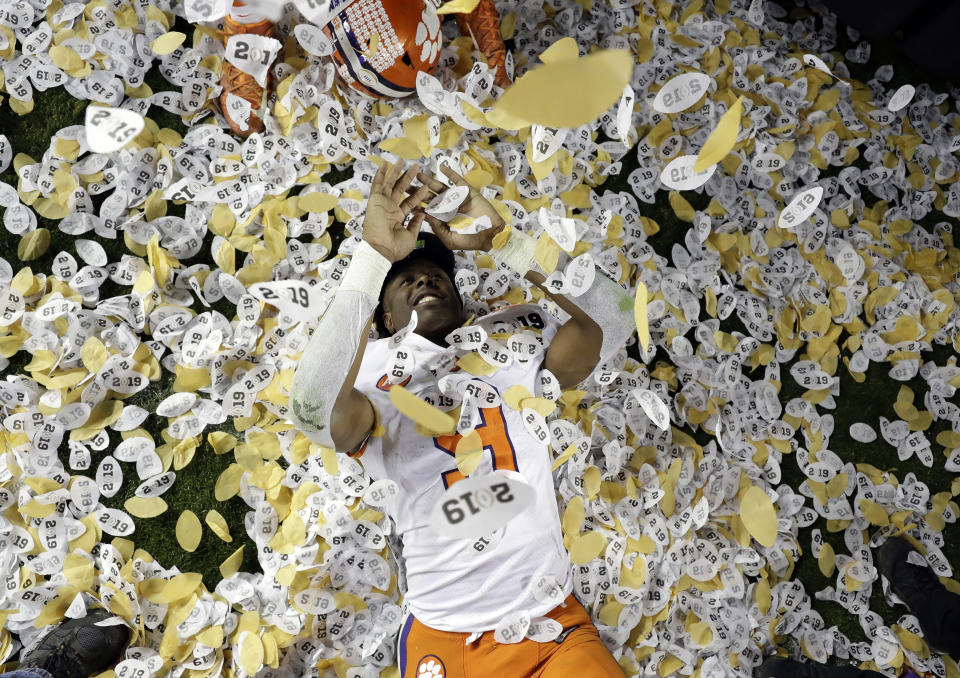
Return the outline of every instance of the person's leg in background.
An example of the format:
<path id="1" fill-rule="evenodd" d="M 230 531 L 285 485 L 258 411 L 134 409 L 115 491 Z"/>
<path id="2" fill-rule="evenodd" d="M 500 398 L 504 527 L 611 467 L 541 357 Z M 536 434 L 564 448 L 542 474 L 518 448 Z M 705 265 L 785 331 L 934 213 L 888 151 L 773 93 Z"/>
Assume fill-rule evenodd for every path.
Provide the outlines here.
<path id="1" fill-rule="evenodd" d="M 221 81 L 222 91 L 220 98 L 221 110 L 234 133 L 244 138 L 254 133 L 264 131 L 264 125 L 261 119 L 256 113 L 261 107 L 266 88 L 262 87 L 254 78 L 224 59 L 222 63 Z M 248 34 L 275 37 L 275 24 L 267 17 L 256 9 L 239 0 L 235 0 L 231 9 L 224 22 L 224 44 L 233 35 Z M 247 121 L 242 119 L 242 113 L 237 113 L 230 104 L 230 96 L 241 98 L 250 104 L 250 110 Z"/>
<path id="2" fill-rule="evenodd" d="M 876 552 L 877 569 L 889 580 L 892 590 L 907 606 L 917 618 L 927 644 L 933 651 L 949 655 L 956 661 L 960 661 L 960 596 L 948 590 L 929 566 L 919 552 L 906 538 L 898 537 L 887 541 Z"/>
<path id="3" fill-rule="evenodd" d="M 66 619 L 43 638 L 34 649 L 21 656 L 19 667 L 12 672 L 0 674 L 0 678 L 84 678 L 102 672 L 121 659 L 130 639 L 130 630 L 126 625 L 96 626 L 96 622 L 113 617 L 113 613 L 101 608 L 89 611 L 85 617 L 78 619 Z"/>
<path id="4" fill-rule="evenodd" d="M 0 673 L 0 678 L 54 678 L 54 676 L 48 672 L 41 669 L 33 668 L 29 668 L 25 669 L 18 669 L 8 672 Z"/>
<path id="5" fill-rule="evenodd" d="M 565 601 L 565 607 L 559 606 L 550 612 L 546 616 L 558 621 L 564 629 L 556 641 L 538 643 L 539 649 L 538 668 L 532 678 L 568 678 L 574 674 L 579 678 L 624 678 L 624 672 L 604 644 L 587 611 L 572 594 Z"/>
<path id="6" fill-rule="evenodd" d="M 776 657 L 770 657 L 765 660 L 757 670 L 756 678 L 885 678 L 883 673 L 860 669 L 853 666 L 831 666 L 810 662 L 802 662 Z"/>

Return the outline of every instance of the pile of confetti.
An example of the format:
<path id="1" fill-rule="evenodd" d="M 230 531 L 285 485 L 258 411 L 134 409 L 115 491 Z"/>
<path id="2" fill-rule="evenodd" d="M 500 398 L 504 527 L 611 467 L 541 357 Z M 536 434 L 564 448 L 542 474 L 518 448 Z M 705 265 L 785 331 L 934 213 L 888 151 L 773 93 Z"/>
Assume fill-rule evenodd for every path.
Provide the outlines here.
<path id="1" fill-rule="evenodd" d="M 960 366 L 923 360 L 935 343 L 959 348 L 954 219 L 960 215 L 960 90 L 936 93 L 926 84 L 891 89 L 892 68 L 884 65 L 867 84 L 851 79 L 846 62 L 867 63 L 870 45 L 835 52 L 836 25 L 828 14 L 793 21 L 779 6 L 757 0 L 504 0 L 497 2 L 519 82 L 503 94 L 471 42 L 448 23 L 436 75 L 421 74 L 415 97 L 379 103 L 336 88 L 324 36 L 289 3 L 278 28 L 285 42 L 264 131 L 242 142 L 228 134 L 218 104 L 224 48 L 215 31 L 224 2 L 154 0 L 18 1 L 0 7 L 0 55 L 6 106 L 29 115 L 35 94 L 57 86 L 90 103 L 84 125 L 61 128 L 39 160 L 15 153 L 17 141 L 0 135 L 0 173 L 13 164 L 19 184 L 0 184 L 4 228 L 21 238 L 15 259 L 0 259 L 0 364 L 24 350 L 31 361 L 0 383 L 0 578 L 0 661 L 98 600 L 136 633 L 115 675 L 396 677 L 395 638 L 403 615 L 399 566 L 389 546 L 394 483 L 368 478 L 359 462 L 313 445 L 288 422 L 288 388 L 314 323 L 332 298 L 361 232 L 364 201 L 380 156 L 413 160 L 443 181 L 446 162 L 486 195 L 507 220 L 538 238 L 537 258 L 555 290 L 572 293 L 595 267 L 634 293 L 643 362 L 621 355 L 566 393 L 544 374 L 542 392 L 504 394 L 551 443 L 565 539 L 574 564 L 575 590 L 627 675 L 745 676 L 788 637 L 813 661 L 850 657 L 891 673 L 904 662 L 943 675 L 951 661 L 928 653 L 915 617 L 889 627 L 868 605 L 879 578 L 869 547 L 908 530 L 938 575 L 950 576 L 941 530 L 959 514 L 951 492 L 934 494 L 917 478 L 845 461 L 829 447 L 841 368 L 862 382 L 871 368 L 902 382 L 921 375 L 929 387 L 921 402 L 904 386 L 896 402 L 897 421 L 856 422 L 849 435 L 866 444 L 881 436 L 904 459 L 960 471 L 960 409 L 950 401 L 960 383 Z M 250 507 L 245 526 L 263 573 L 241 572 L 242 547 L 224 563 L 214 592 L 192 574 L 135 549 L 137 521 L 168 510 L 163 497 L 205 438 L 236 461 L 215 481 L 218 501 L 238 496 Z M 473 252 L 458 254 L 457 285 L 478 317 L 511 303 L 534 302 L 563 321 L 565 314 L 539 291 Z M 468 373 L 483 374 L 542 349 L 530 332 L 479 338 L 464 332 L 454 354 Z M 811 609 L 811 594 L 790 574 L 807 547 L 835 585 L 813 593 L 856 614 L 870 642 L 852 642 Z M 643 213 L 662 190 L 688 231 L 666 260 L 647 241 L 661 226 Z M 211 506 L 203 522 L 191 511 L 181 513 L 175 536 L 185 550 L 230 535 L 223 517 Z M 75 239 L 46 272 L 28 267 L 52 242 L 38 214 Z M 166 378 L 175 390 L 151 412 L 122 400 Z M 798 527 L 822 526 L 842 533 L 849 553 L 835 553 L 816 528 L 810 546 L 798 543 Z M 640 160 L 624 193 L 602 189 L 630 152 Z M 543 634 L 528 617 L 503 619 L 500 637 Z M 182 117 L 184 136 L 149 118 L 156 107 Z M 102 506 L 125 483 L 140 483 L 123 510 Z M 797 489 L 781 482 L 781 466 L 796 463 L 807 479 Z M 433 401 L 455 410 L 460 397 L 441 380 Z M 130 251 L 113 262 L 90 232 Z M 149 437 L 144 421 L 166 419 L 163 441 Z M 157 68 L 170 88 L 154 92 L 143 79 Z M 780 400 L 786 378 L 805 389 L 802 397 Z M 457 463 L 472 472 L 478 456 L 467 443 Z M 707 208 L 695 211 L 683 192 L 709 195 Z M 237 310 L 232 319 L 208 307 L 224 298 Z M 347 231 L 335 252 L 330 229 L 336 219 Z M 230 420 L 244 438 L 206 429 Z M 932 441 L 925 433 L 936 420 L 952 426 Z M 748 334 L 720 330 L 734 313 Z M 100 292 L 108 280 L 129 292 L 108 298 Z M 915 222 L 935 214 L 945 215 L 929 232 Z M 177 19 L 194 22 L 192 35 L 172 30 Z M 186 205 L 182 217 L 167 215 L 169 204 Z M 208 252 L 216 267 L 189 261 Z M 90 452 L 110 450 L 93 469 Z M 457 229 L 482 227 L 457 216 Z M 69 471 L 56 453 L 69 446 Z M 324 181 L 333 167 L 345 181 Z"/>

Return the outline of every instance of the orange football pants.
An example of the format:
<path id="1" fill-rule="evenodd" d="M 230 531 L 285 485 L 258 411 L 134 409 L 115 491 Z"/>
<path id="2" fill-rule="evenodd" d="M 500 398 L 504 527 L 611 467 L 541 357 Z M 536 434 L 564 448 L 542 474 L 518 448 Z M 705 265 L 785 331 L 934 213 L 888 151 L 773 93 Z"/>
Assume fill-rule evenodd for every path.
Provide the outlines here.
<path id="1" fill-rule="evenodd" d="M 398 661 L 401 678 L 568 678 L 574 674 L 578 678 L 624 678 L 623 672 L 603 643 L 585 608 L 570 594 L 565 601 L 566 607 L 558 606 L 545 615 L 558 621 L 564 629 L 559 638 L 562 642 L 553 641 L 542 643 L 527 638 L 518 643 L 505 645 L 494 642 L 494 631 L 485 632 L 474 642 L 466 644 L 469 633 L 439 631 L 428 627 L 409 615 L 402 628 L 398 644 Z"/>

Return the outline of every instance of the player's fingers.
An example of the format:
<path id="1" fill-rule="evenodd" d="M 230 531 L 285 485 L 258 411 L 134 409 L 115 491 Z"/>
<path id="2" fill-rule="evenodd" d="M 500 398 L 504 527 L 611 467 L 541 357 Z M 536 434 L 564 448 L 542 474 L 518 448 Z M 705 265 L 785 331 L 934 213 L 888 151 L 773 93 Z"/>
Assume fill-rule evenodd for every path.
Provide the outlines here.
<path id="1" fill-rule="evenodd" d="M 382 193 L 389 195 L 393 193 L 395 184 L 403 171 L 403 158 L 398 158 L 396 162 L 390 165 L 386 176 L 384 182 Z"/>
<path id="2" fill-rule="evenodd" d="M 400 208 L 405 216 L 409 213 L 426 198 L 431 194 L 429 187 L 421 186 L 408 197 L 400 203 Z"/>
<path id="3" fill-rule="evenodd" d="M 394 186 L 392 194 L 393 199 L 397 201 L 401 201 L 412 182 L 416 176 L 418 169 L 416 165 L 413 165 L 405 171 Z"/>
<path id="4" fill-rule="evenodd" d="M 371 195 L 382 192 L 388 172 L 389 172 L 391 165 L 384 160 L 380 165 L 376 173 L 371 186 Z"/>
<path id="5" fill-rule="evenodd" d="M 468 184 L 464 178 L 451 167 L 445 164 L 441 166 L 441 171 L 456 184 L 462 186 L 468 186 Z"/>
<path id="6" fill-rule="evenodd" d="M 440 181 L 421 172 L 418 172 L 417 178 L 422 184 L 429 187 L 433 192 L 438 193 L 445 191 L 448 187 Z"/>
<path id="7" fill-rule="evenodd" d="M 406 230 L 415 236 L 419 235 L 420 229 L 424 220 L 425 214 L 421 211 L 415 211 L 409 222 L 405 228 Z"/>
<path id="8" fill-rule="evenodd" d="M 426 222 L 433 228 L 435 232 L 439 229 L 449 231 L 449 226 L 444 222 L 428 214 L 424 213 L 424 217 Z"/>

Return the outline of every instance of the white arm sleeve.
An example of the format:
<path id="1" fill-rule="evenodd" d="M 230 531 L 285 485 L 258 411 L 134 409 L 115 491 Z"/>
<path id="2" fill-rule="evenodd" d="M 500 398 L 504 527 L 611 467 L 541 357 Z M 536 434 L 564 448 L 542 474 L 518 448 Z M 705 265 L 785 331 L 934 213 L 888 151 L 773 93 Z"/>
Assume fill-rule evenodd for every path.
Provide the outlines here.
<path id="1" fill-rule="evenodd" d="M 599 360 L 603 364 L 614 357 L 627 342 L 635 331 L 635 324 L 633 312 L 633 299 L 629 292 L 598 270 L 591 286 L 579 296 L 561 295 L 589 315 L 601 327 L 603 337 Z M 523 276 L 530 270 L 545 273 L 535 260 L 534 253 L 536 244 L 533 238 L 514 228 L 503 247 L 491 250 L 490 255 L 498 265 L 502 263 Z"/>
<path id="2" fill-rule="evenodd" d="M 291 420 L 310 440 L 326 447 L 336 449 L 331 434 L 331 419 L 336 400 L 353 364 L 362 339 L 362 333 L 377 305 L 380 290 L 392 263 L 363 241 L 356 249 L 346 274 L 334 298 L 319 321 L 297 367 L 291 387 L 290 396 Z"/>

